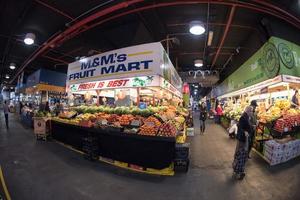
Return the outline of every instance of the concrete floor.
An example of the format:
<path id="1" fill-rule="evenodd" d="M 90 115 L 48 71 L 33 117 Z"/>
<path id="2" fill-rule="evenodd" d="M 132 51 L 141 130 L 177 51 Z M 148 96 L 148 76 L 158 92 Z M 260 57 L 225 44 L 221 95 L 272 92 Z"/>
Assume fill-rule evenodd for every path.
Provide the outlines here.
<path id="1" fill-rule="evenodd" d="M 84 200 L 100 199 L 105 200 L 127 199 L 132 200 L 138 199 L 149 200 L 179 200 L 183 199 L 200 200 L 234 199 L 239 200 L 247 199 L 276 200 L 300 199 L 300 162 L 299 158 L 282 165 L 270 168 L 264 161 L 254 154 L 247 164 L 246 171 L 247 175 L 243 181 L 236 181 L 231 178 L 232 173 L 231 164 L 235 147 L 235 141 L 228 138 L 223 128 L 212 123 L 208 124 L 206 133 L 191 138 L 191 154 L 192 158 L 189 172 L 185 174 L 177 174 L 173 177 L 162 177 L 139 174 L 116 168 L 107 164 L 96 162 L 90 162 L 82 158 L 82 156 L 53 142 L 36 142 L 32 130 L 24 128 L 12 114 L 10 118 L 11 127 L 8 132 L 5 128 L 2 110 L 0 116 L 0 163 L 2 167 L 7 185 L 13 200 Z M 199 121 L 195 120 L 195 126 L 198 132 Z"/>

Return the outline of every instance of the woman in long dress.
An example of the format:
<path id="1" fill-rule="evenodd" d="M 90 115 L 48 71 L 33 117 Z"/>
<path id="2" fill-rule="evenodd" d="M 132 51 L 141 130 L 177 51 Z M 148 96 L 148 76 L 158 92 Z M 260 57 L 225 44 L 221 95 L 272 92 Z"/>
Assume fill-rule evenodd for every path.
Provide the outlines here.
<path id="1" fill-rule="evenodd" d="M 237 142 L 236 150 L 234 156 L 234 160 L 232 165 L 233 169 L 233 176 L 238 179 L 243 179 L 245 175 L 245 166 L 248 156 L 248 138 L 249 134 L 252 130 L 252 128 L 250 122 L 250 117 L 253 109 L 251 106 L 247 106 L 244 111 L 244 112 L 240 118 L 239 121 L 238 125 Z"/>

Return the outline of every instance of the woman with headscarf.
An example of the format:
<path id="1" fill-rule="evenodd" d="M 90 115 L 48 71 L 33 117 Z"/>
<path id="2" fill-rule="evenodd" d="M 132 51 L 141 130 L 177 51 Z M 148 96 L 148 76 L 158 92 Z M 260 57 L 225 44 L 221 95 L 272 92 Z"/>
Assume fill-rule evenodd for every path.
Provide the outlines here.
<path id="1" fill-rule="evenodd" d="M 239 121 L 238 125 L 237 142 L 236 150 L 234 156 L 234 160 L 232 165 L 233 169 L 233 174 L 234 178 L 240 179 L 240 180 L 244 178 L 245 174 L 245 166 L 248 156 L 248 140 L 249 134 L 252 130 L 252 127 L 250 123 L 250 118 L 253 108 L 252 106 L 247 106 L 244 111 L 244 112 L 240 118 Z"/>

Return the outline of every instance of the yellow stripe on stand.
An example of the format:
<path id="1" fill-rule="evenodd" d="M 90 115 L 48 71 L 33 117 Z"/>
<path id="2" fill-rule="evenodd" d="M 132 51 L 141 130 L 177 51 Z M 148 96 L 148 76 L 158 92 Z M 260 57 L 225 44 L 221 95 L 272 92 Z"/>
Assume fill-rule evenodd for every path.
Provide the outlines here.
<path id="1" fill-rule="evenodd" d="M 1 166 L 0 167 L 0 178 L 3 189 L 7 200 L 11 200 L 11 198 L 5 183 L 3 174 Z"/>
<path id="2" fill-rule="evenodd" d="M 151 54 L 154 52 L 152 51 L 143 51 L 145 52 L 141 52 L 130 54 L 128 54 L 128 57 L 138 56 L 141 55 Z"/>

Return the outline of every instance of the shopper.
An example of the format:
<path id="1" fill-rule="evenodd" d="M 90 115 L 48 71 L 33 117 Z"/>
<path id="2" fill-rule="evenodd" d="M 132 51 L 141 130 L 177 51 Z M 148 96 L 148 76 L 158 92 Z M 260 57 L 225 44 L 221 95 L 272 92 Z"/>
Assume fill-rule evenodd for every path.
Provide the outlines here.
<path id="1" fill-rule="evenodd" d="M 295 92 L 292 98 L 292 107 L 295 108 L 299 106 L 299 95 L 298 90 L 295 90 Z"/>
<path id="2" fill-rule="evenodd" d="M 44 111 L 49 112 L 50 112 L 49 102 L 47 101 L 45 105 Z"/>
<path id="3" fill-rule="evenodd" d="M 250 155 L 251 149 L 252 149 L 255 138 L 256 133 L 257 121 L 257 117 L 256 108 L 258 105 L 257 106 L 257 102 L 256 100 L 252 100 L 250 104 L 250 105 L 252 108 L 252 112 L 250 116 L 250 122 L 252 129 L 252 130 L 249 134 L 249 138 L 248 136 L 249 142 L 248 156 L 249 160 L 251 158 Z"/>
<path id="4" fill-rule="evenodd" d="M 207 118 L 207 114 L 206 107 L 203 101 L 202 104 L 200 106 L 200 133 L 201 133 L 203 134 L 205 130 L 205 122 Z"/>
<path id="5" fill-rule="evenodd" d="M 7 101 L 5 99 L 3 109 L 4 110 L 4 114 L 5 118 L 6 128 L 9 129 L 8 120 L 9 106 Z"/>
<path id="6" fill-rule="evenodd" d="M 234 160 L 232 164 L 233 170 L 233 177 L 239 179 L 243 179 L 245 175 L 245 165 L 247 160 L 248 152 L 248 140 L 249 134 L 252 130 L 252 128 L 250 122 L 250 116 L 253 111 L 253 109 L 251 106 L 247 106 L 244 112 L 240 118 L 239 121 L 238 125 L 237 142 L 236 150 L 234 156 Z"/>
<path id="7" fill-rule="evenodd" d="M 19 113 L 21 116 L 23 105 L 23 104 L 20 100 L 19 104 L 20 110 L 19 109 Z"/>
<path id="8" fill-rule="evenodd" d="M 218 104 L 216 110 L 216 121 L 219 125 L 221 122 L 221 117 L 223 114 L 223 110 L 220 104 Z"/>

